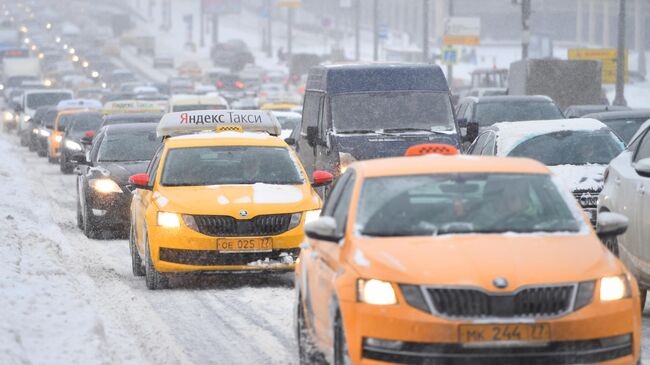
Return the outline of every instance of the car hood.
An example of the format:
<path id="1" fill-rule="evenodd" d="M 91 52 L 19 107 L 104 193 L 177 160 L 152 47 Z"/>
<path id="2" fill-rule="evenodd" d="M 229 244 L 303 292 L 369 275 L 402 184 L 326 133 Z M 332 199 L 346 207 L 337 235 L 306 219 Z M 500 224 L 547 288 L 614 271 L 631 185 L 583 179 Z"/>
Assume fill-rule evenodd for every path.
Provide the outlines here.
<path id="1" fill-rule="evenodd" d="M 88 172 L 93 175 L 100 177 L 110 177 L 120 185 L 123 185 L 127 183 L 130 176 L 133 175 L 143 173 L 146 171 L 149 161 L 137 161 L 133 162 L 104 163 L 96 167 L 91 167 Z"/>
<path id="2" fill-rule="evenodd" d="M 224 185 L 181 187 L 161 187 L 153 194 L 156 204 L 160 210 L 179 213 L 201 215 L 227 215 L 239 218 L 241 210 L 246 210 L 248 219 L 261 214 L 273 214 L 298 212 L 319 209 L 321 205 L 321 200 L 309 184 L 297 185 L 275 185 L 258 183 L 249 185 Z"/>
<path id="3" fill-rule="evenodd" d="M 337 151 L 351 154 L 357 160 L 364 160 L 376 158 L 387 157 L 403 156 L 407 149 L 414 145 L 430 143 L 443 144 L 447 144 L 459 148 L 459 141 L 456 133 L 430 133 L 425 131 L 421 132 L 386 134 L 338 134 L 332 135 L 333 142 L 337 147 Z"/>
<path id="4" fill-rule="evenodd" d="M 549 169 L 559 178 L 561 183 L 570 191 L 599 191 L 603 189 L 604 179 L 603 175 L 607 165 L 593 164 L 588 164 L 586 165 L 565 165 L 549 166 Z"/>
<path id="5" fill-rule="evenodd" d="M 599 241 L 593 233 L 577 234 L 510 234 L 453 235 L 434 237 L 358 238 L 351 246 L 348 260 L 361 277 L 379 279 L 393 282 L 425 285 L 452 285 L 477 286 L 496 291 L 491 282 L 498 277 L 505 278 L 510 284 L 506 291 L 526 285 L 541 283 L 575 282 L 594 279 L 609 275 L 617 275 L 623 272 L 623 266 Z"/>

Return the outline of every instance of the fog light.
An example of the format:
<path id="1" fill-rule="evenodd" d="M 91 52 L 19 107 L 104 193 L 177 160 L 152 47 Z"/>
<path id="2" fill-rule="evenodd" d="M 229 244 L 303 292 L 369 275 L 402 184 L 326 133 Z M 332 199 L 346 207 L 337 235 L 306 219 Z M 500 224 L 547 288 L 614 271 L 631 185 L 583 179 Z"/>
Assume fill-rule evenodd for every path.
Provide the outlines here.
<path id="1" fill-rule="evenodd" d="M 403 341 L 387 340 L 372 338 L 364 338 L 364 346 L 375 347 L 389 349 L 393 350 L 397 350 L 401 349 L 403 345 Z"/>

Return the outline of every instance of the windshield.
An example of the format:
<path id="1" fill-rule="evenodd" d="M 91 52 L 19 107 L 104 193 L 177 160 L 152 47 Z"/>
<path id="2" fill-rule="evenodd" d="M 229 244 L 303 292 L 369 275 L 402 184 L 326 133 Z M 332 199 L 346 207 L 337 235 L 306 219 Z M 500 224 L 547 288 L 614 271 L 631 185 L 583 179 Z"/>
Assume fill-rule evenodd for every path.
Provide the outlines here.
<path id="1" fill-rule="evenodd" d="M 146 161 L 151 160 L 155 152 L 161 144 L 161 139 L 156 137 L 156 131 L 141 131 L 126 133 L 111 134 L 109 129 L 102 140 L 99 148 L 97 160 L 100 162 L 114 162 L 137 161 Z"/>
<path id="2" fill-rule="evenodd" d="M 601 130 L 599 131 L 566 131 L 556 132 L 534 137 L 519 144 L 507 154 L 512 157 L 526 157 L 535 159 L 548 166 L 565 165 L 608 164 L 611 160 L 623 151 L 624 147 L 620 140 L 610 130 Z"/>
<path id="3" fill-rule="evenodd" d="M 447 234 L 495 233 L 514 232 L 579 232 L 582 223 L 575 218 L 580 214 L 572 211 L 549 175 L 527 174 L 438 174 L 397 176 L 368 178 L 364 182 L 358 203 L 358 211 L 355 226 L 359 234 L 367 236 L 423 236 Z"/>
<path id="4" fill-rule="evenodd" d="M 42 106 L 56 106 L 60 101 L 64 100 L 71 99 L 72 95 L 66 92 L 58 93 L 53 93 L 49 92 L 47 93 L 28 94 L 26 102 L 27 108 L 31 109 L 35 109 Z"/>
<path id="5" fill-rule="evenodd" d="M 476 105 L 475 118 L 480 126 L 489 126 L 497 122 L 510 121 L 548 120 L 564 118 L 557 106 L 550 102 L 495 102 L 479 103 Z"/>
<path id="6" fill-rule="evenodd" d="M 449 94 L 437 92 L 400 91 L 396 92 L 382 92 L 333 95 L 331 103 L 332 120 L 337 132 L 356 131 L 375 131 L 385 129 L 399 129 L 403 128 L 442 131 L 451 131 L 455 130 Z"/>
<path id="7" fill-rule="evenodd" d="M 97 131 L 101 125 L 102 121 L 102 114 L 98 113 L 83 113 L 75 116 L 70 126 L 69 134 L 72 136 L 83 136 L 85 132 L 90 131 Z"/>
<path id="8" fill-rule="evenodd" d="M 207 147 L 177 148 L 168 150 L 161 181 L 164 186 L 197 186 L 231 184 L 253 184 L 258 183 L 295 185 L 305 183 L 298 166 L 290 154 L 288 148 L 282 147 L 247 146 L 213 146 Z"/>
<path id="9" fill-rule="evenodd" d="M 203 110 L 225 110 L 226 106 L 225 105 L 217 104 L 195 104 L 193 105 L 177 105 L 173 106 L 173 111 L 176 112 L 186 111 Z"/>
<path id="10" fill-rule="evenodd" d="M 641 126 L 648 119 L 647 117 L 632 119 L 634 118 L 628 118 L 612 120 L 606 120 L 602 122 L 605 124 L 611 129 L 624 141 L 627 146 L 631 139 L 637 131 Z"/>
<path id="11" fill-rule="evenodd" d="M 278 121 L 281 125 L 281 129 L 286 130 L 294 130 L 301 122 L 301 117 L 299 116 L 277 116 Z"/>

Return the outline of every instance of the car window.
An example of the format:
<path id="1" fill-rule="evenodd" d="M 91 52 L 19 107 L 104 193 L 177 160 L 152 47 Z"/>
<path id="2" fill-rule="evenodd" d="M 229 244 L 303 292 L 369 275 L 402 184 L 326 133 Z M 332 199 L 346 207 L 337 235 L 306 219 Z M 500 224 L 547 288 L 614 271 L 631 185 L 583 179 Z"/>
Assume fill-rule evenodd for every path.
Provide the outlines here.
<path id="1" fill-rule="evenodd" d="M 308 92 L 305 97 L 303 109 L 302 129 L 303 129 L 302 133 L 306 135 L 307 131 L 307 127 L 312 127 L 317 126 L 322 94 L 315 92 Z"/>
<path id="2" fill-rule="evenodd" d="M 482 149 L 480 154 L 483 155 L 493 156 L 495 153 L 495 134 L 491 132 L 486 133 L 487 136 L 485 140 L 485 143 Z"/>
<path id="3" fill-rule="evenodd" d="M 555 104 L 548 102 L 532 102 L 523 101 L 519 102 L 510 102 L 506 103 L 492 102 L 479 103 L 477 106 L 476 119 L 480 126 L 488 126 L 498 122 L 511 121 L 546 120 L 555 119 L 563 119 L 563 115 Z"/>
<path id="4" fill-rule="evenodd" d="M 147 168 L 146 172 L 149 177 L 149 185 L 153 187 L 157 174 L 161 157 L 164 150 L 164 145 L 160 145 L 160 146 L 155 154 L 153 159 L 150 162 Z"/>
<path id="5" fill-rule="evenodd" d="M 482 153 L 483 148 L 489 136 L 487 132 L 485 132 L 480 135 L 474 142 L 470 148 L 469 153 L 469 154 L 476 155 L 481 155 Z"/>
<path id="6" fill-rule="evenodd" d="M 333 212 L 335 206 L 337 201 L 341 195 L 343 188 L 350 177 L 352 173 L 351 171 L 345 171 L 347 172 L 337 178 L 330 193 L 328 198 L 325 200 L 322 212 L 323 216 L 332 216 Z"/>
<path id="7" fill-rule="evenodd" d="M 345 183 L 343 187 L 340 199 L 339 198 L 337 202 L 332 215 L 336 222 L 337 226 L 337 235 L 341 236 L 345 233 L 346 226 L 350 203 L 352 195 L 354 188 L 355 177 L 356 176 L 352 175 Z"/>
<path id="8" fill-rule="evenodd" d="M 635 162 L 646 158 L 650 158 L 650 133 L 646 132 L 645 136 L 643 138 L 640 143 L 635 156 L 634 161 Z"/>

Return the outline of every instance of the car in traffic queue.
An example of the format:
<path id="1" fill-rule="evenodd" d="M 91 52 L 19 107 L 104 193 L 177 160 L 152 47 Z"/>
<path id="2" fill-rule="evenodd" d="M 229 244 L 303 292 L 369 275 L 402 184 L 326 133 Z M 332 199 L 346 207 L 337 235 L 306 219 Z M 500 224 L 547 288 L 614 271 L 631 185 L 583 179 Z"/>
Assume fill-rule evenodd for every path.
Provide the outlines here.
<path id="1" fill-rule="evenodd" d="M 46 157 L 48 152 L 49 140 L 51 132 L 54 128 L 54 122 L 59 112 L 56 106 L 51 106 L 49 107 L 44 107 L 38 109 L 35 115 L 38 122 L 38 127 L 36 129 L 38 133 L 35 139 L 35 150 L 39 157 Z"/>
<path id="2" fill-rule="evenodd" d="M 289 138 L 295 131 L 300 129 L 300 125 L 302 117 L 299 113 L 294 112 L 272 111 L 278 120 L 282 128 L 282 132 L 279 138 L 285 139 Z"/>
<path id="3" fill-rule="evenodd" d="M 270 103 L 267 103 L 263 104 L 258 108 L 261 110 L 267 110 L 279 112 L 288 112 L 292 111 L 292 109 L 300 105 L 296 104 L 298 103 L 288 102 L 274 102 Z"/>
<path id="4" fill-rule="evenodd" d="M 36 111 L 39 107 L 46 106 L 56 106 L 60 101 L 72 99 L 73 95 L 73 91 L 66 89 L 27 89 L 21 96 L 20 108 L 21 114 L 19 119 L 20 121 L 18 126 L 20 137 L 21 145 L 26 146 L 28 145 L 31 134 L 36 125 L 35 123 L 31 123 L 31 119 L 33 118 Z"/>
<path id="5" fill-rule="evenodd" d="M 86 111 L 73 114 L 70 121 L 66 123 L 65 128 L 60 145 L 60 156 L 59 160 L 60 166 L 60 171 L 65 174 L 71 174 L 76 164 L 73 162 L 76 156 L 84 156 L 94 137 L 102 124 L 103 118 L 103 114 L 97 111 Z"/>
<path id="6" fill-rule="evenodd" d="M 650 121 L 646 121 L 632 138 L 626 150 L 611 161 L 604 174 L 604 186 L 598 200 L 598 207 L 599 221 L 601 213 L 614 212 L 626 215 L 630 220 L 628 230 L 618 238 L 609 236 L 604 240 L 604 244 L 625 263 L 638 280 L 640 287 L 642 308 L 644 307 L 650 283 L 650 253 L 647 246 L 650 241 Z"/>
<path id="7" fill-rule="evenodd" d="M 130 211 L 132 195 L 132 187 L 128 182 L 130 176 L 140 173 L 144 173 L 151 160 L 162 143 L 156 134 L 156 124 L 150 123 L 132 123 L 107 126 L 101 128 L 93 140 L 91 148 L 87 156 L 81 155 L 74 155 L 73 160 L 79 167 L 77 177 L 77 224 L 87 237 L 92 238 L 102 237 L 106 232 L 117 231 L 128 235 L 131 220 Z"/>
<path id="8" fill-rule="evenodd" d="M 105 115 L 101 126 L 124 124 L 139 123 L 158 123 L 163 115 L 164 114 L 156 111 L 148 110 L 150 111 L 137 112 L 139 111 L 125 111 L 117 113 Z"/>
<path id="9" fill-rule="evenodd" d="M 47 138 L 47 152 L 48 162 L 53 163 L 58 163 L 61 151 L 61 143 L 66 126 L 70 122 L 74 119 L 74 115 L 81 112 L 100 110 L 102 105 L 99 101 L 91 99 L 71 99 L 67 100 L 64 100 L 58 103 L 57 108 L 58 112 L 51 129 Z"/>
<path id="10" fill-rule="evenodd" d="M 634 109 L 636 110 L 618 111 L 613 111 L 590 114 L 585 116 L 586 118 L 590 118 L 598 120 L 610 127 L 627 145 L 632 138 L 643 124 L 645 122 L 650 119 L 650 109 Z"/>
<path id="11" fill-rule="evenodd" d="M 132 176 L 129 181 L 137 188 L 131 206 L 131 226 L 130 243 L 134 276 L 146 276 L 146 286 L 150 289 L 166 288 L 170 274 L 186 272 L 280 272 L 293 270 L 303 237 L 303 224 L 317 215 L 322 203 L 313 187 L 331 182 L 332 175 L 321 171 L 315 172 L 312 183 L 293 150 L 279 137 L 281 126 L 271 112 L 232 110 L 205 110 L 164 114 L 158 126 L 158 135 L 165 138 L 163 146 L 159 149 L 145 173 Z"/>
<path id="12" fill-rule="evenodd" d="M 596 104 L 594 105 L 572 105 L 566 108 L 563 113 L 565 117 L 570 119 L 583 117 L 590 118 L 589 114 L 604 113 L 620 111 L 626 111 L 632 109 L 628 106 L 624 106 L 601 104 Z"/>
<path id="13" fill-rule="evenodd" d="M 440 145 L 411 146 L 406 156 L 355 162 L 340 176 L 325 202 L 319 219 L 305 225 L 306 236 L 295 271 L 296 298 L 295 323 L 301 364 L 311 364 L 324 359 L 333 364 L 595 364 L 636 364 L 640 354 L 641 322 L 637 282 L 621 262 L 605 248 L 572 197 L 547 167 L 531 159 L 515 158 L 455 156 L 455 147 Z M 625 231 L 627 219 L 616 213 L 606 213 L 597 233 L 613 235 Z M 447 155 L 415 155 L 436 152 Z"/>
<path id="14" fill-rule="evenodd" d="M 198 110 L 221 110 L 228 109 L 228 103 L 226 99 L 217 94 L 193 95 L 195 94 L 179 94 L 175 95 L 172 95 L 169 100 L 169 112 L 176 112 Z"/>
<path id="15" fill-rule="evenodd" d="M 522 157 L 532 158 L 545 164 L 573 194 L 591 220 L 592 224 L 596 223 L 598 197 L 603 187 L 603 175 L 608 164 L 624 150 L 624 144 L 616 134 L 604 124 L 594 119 L 575 118 L 570 119 L 511 122 L 497 123 L 482 132 L 468 150 L 468 154 L 475 155 Z"/>

